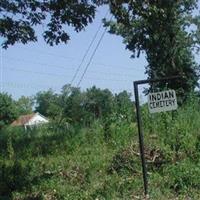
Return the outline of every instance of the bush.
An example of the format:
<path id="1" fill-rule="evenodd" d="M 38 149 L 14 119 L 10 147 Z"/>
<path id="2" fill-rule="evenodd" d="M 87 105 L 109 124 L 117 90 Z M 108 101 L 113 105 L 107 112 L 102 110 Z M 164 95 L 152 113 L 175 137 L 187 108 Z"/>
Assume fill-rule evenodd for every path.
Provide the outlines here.
<path id="1" fill-rule="evenodd" d="M 0 161 L 0 196 L 11 196 L 12 192 L 15 191 L 20 191 L 24 189 L 25 188 L 29 187 L 33 178 L 30 174 L 30 167 L 29 165 L 25 165 L 22 161 L 18 161 L 16 160 L 14 161 Z"/>
<path id="2" fill-rule="evenodd" d="M 186 160 L 181 161 L 173 165 L 168 166 L 164 169 L 163 173 L 165 185 L 169 188 L 173 189 L 175 192 L 186 191 L 191 188 L 195 189 L 200 190 L 199 178 L 200 176 L 200 163 L 196 164 L 191 161 L 190 159 L 186 159 Z"/>

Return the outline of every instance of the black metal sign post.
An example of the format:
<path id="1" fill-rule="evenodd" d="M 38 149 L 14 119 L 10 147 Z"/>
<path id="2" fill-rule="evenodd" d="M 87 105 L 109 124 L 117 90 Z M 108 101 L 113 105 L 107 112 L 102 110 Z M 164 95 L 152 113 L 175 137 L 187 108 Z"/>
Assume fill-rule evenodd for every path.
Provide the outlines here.
<path id="1" fill-rule="evenodd" d="M 144 191 L 145 197 L 148 193 L 148 185 L 147 174 L 147 170 L 145 158 L 144 153 L 144 140 L 142 126 L 141 114 L 140 109 L 139 96 L 138 89 L 138 85 L 151 83 L 162 82 L 160 81 L 166 82 L 170 80 L 172 80 L 177 79 L 183 77 L 181 76 L 174 76 L 170 77 L 157 79 L 141 80 L 133 82 L 134 88 L 135 100 L 136 112 L 138 128 L 139 140 L 140 153 L 142 165 L 143 178 L 144 186 Z"/>

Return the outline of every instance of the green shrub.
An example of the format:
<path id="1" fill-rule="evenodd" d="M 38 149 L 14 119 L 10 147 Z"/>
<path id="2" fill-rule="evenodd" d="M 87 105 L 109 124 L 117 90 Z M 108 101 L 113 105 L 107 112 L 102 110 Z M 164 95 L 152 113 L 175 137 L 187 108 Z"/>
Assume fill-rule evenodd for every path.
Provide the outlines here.
<path id="1" fill-rule="evenodd" d="M 29 187 L 33 178 L 30 174 L 30 167 L 29 165 L 25 165 L 23 162 L 15 160 L 16 161 L 0 161 L 0 196 L 11 196 L 12 192 L 15 191 L 20 191 L 24 189 Z"/>
<path id="2" fill-rule="evenodd" d="M 181 161 L 173 165 L 170 165 L 165 168 L 163 172 L 165 186 L 172 189 L 176 192 L 186 191 L 191 188 L 195 189 L 200 190 L 200 179 L 199 181 L 200 173 L 200 163 L 196 164 L 191 161 L 193 160 L 187 159 L 182 161 Z"/>

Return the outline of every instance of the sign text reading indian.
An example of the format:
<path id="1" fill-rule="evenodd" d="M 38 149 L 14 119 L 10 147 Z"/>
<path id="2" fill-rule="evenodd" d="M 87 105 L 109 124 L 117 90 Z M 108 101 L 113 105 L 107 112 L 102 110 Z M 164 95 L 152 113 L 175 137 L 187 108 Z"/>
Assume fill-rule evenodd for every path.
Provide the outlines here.
<path id="1" fill-rule="evenodd" d="M 176 110 L 177 108 L 177 103 L 176 94 L 174 90 L 168 90 L 166 91 L 154 93 L 150 93 L 148 96 L 148 103 L 149 111 L 150 113 L 163 112 L 167 111 Z"/>

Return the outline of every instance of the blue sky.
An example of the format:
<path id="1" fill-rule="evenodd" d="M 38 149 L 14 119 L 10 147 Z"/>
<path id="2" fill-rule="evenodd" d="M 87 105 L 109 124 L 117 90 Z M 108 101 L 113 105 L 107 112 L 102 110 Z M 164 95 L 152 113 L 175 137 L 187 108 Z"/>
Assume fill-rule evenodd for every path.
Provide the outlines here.
<path id="1" fill-rule="evenodd" d="M 23 95 L 28 96 L 34 95 L 38 92 L 52 88 L 55 92 L 59 92 L 62 86 L 70 82 L 83 57 L 83 56 L 100 24 L 102 19 L 107 11 L 107 8 L 101 8 L 97 13 L 95 21 L 83 31 L 79 33 L 75 33 L 69 27 L 69 31 L 71 39 L 67 45 L 60 45 L 52 47 L 48 46 L 40 36 L 37 43 L 30 43 L 26 45 L 18 44 L 10 47 L 6 50 L 2 50 L 1 59 L 1 82 L 2 90 L 10 94 L 15 98 L 18 98 Z M 108 88 L 113 92 L 119 92 L 123 90 L 126 90 L 132 93 L 133 91 L 133 81 L 147 78 L 144 72 L 145 70 L 146 60 L 144 55 L 141 55 L 140 58 L 130 59 L 131 52 L 125 50 L 125 46 L 122 42 L 122 38 L 117 36 L 106 33 L 83 80 L 80 85 L 81 89 L 85 89 L 95 85 L 101 88 Z M 75 87 L 78 82 L 101 35 L 104 29 L 102 28 L 87 58 L 83 64 L 79 73 L 73 84 Z M 41 32 L 43 27 L 39 27 L 36 32 Z M 195 58 L 199 60 L 200 56 L 199 55 Z"/>

